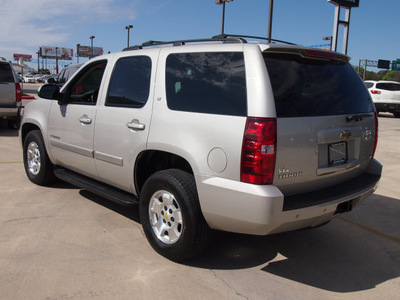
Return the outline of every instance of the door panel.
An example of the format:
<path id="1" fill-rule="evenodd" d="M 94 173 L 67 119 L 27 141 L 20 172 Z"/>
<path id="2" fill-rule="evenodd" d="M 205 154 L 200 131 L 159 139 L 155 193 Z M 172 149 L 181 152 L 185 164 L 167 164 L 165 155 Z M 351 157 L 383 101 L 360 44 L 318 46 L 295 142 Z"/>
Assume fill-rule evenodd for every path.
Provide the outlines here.
<path id="1" fill-rule="evenodd" d="M 48 131 L 51 152 L 56 164 L 60 165 L 90 177 L 97 178 L 97 173 L 94 162 L 94 147 L 93 143 L 95 123 L 96 117 L 98 96 L 101 92 L 103 75 L 106 67 L 107 61 L 103 60 L 99 60 L 93 62 L 80 71 L 72 82 L 68 86 L 63 89 L 62 100 L 61 105 L 55 101 L 52 105 L 49 118 Z"/>
<path id="2" fill-rule="evenodd" d="M 116 63 L 113 69 L 105 102 L 106 103 L 98 108 L 95 127 L 94 151 L 95 162 L 98 172 L 100 180 L 127 191 L 135 193 L 133 176 L 136 157 L 146 148 L 152 108 L 153 91 L 150 87 L 154 85 L 154 73 L 151 66 L 155 65 L 158 52 L 158 50 L 151 52 L 149 56 L 129 56 L 120 58 Z"/>

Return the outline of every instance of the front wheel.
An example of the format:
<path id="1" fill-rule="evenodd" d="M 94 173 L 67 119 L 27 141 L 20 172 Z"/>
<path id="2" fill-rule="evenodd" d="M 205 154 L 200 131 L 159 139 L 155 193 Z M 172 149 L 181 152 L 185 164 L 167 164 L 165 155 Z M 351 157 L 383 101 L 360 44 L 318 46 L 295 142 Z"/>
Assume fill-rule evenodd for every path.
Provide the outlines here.
<path id="1" fill-rule="evenodd" d="M 47 154 L 42 136 L 40 130 L 34 130 L 29 132 L 26 136 L 24 140 L 23 149 L 23 156 L 25 171 L 30 181 L 36 184 L 41 185 L 46 185 L 52 182 L 55 178 L 53 170 L 53 166 Z"/>
<path id="2" fill-rule="evenodd" d="M 197 255 L 206 247 L 209 234 L 209 228 L 202 214 L 199 203 L 194 177 L 190 174 L 181 170 L 171 169 L 154 173 L 146 182 L 143 188 L 140 200 L 140 216 L 143 228 L 147 238 L 153 249 L 163 256 L 173 261 L 177 262 L 186 260 Z"/>

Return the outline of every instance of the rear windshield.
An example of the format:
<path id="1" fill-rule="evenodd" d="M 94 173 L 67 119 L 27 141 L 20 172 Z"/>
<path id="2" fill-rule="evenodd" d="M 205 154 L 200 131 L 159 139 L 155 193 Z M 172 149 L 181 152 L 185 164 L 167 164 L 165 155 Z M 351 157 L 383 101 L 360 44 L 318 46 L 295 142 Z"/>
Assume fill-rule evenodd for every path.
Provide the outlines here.
<path id="1" fill-rule="evenodd" d="M 275 54 L 264 54 L 264 58 L 267 66 L 274 95 L 277 114 L 278 117 L 301 117 L 335 115 L 373 112 L 374 108 L 368 92 L 365 88 L 363 83 L 353 69 L 350 64 L 335 61 L 329 63 L 325 61 L 305 59 L 297 55 Z"/>
<path id="2" fill-rule="evenodd" d="M 0 82 L 10 82 L 8 83 L 14 82 L 14 79 L 12 71 L 10 65 L 7 63 L 0 63 Z"/>
<path id="3" fill-rule="evenodd" d="M 400 84 L 392 83 L 377 83 L 376 86 L 376 88 L 391 91 L 400 91 Z"/>

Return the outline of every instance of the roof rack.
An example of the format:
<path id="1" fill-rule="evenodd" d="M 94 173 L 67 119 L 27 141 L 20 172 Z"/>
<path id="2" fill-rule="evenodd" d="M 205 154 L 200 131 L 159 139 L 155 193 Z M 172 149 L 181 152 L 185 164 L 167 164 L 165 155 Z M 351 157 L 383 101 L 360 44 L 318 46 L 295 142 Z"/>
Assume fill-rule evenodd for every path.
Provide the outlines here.
<path id="1" fill-rule="evenodd" d="M 178 40 L 174 41 L 156 41 L 152 40 L 145 42 L 140 45 L 131 46 L 123 49 L 123 51 L 126 51 L 142 49 L 145 47 L 150 47 L 154 46 L 167 45 L 179 46 L 184 45 L 187 43 L 191 43 L 210 42 L 220 41 L 224 43 L 247 43 L 246 38 L 262 40 L 266 40 L 272 42 L 276 42 L 288 44 L 292 45 L 296 45 L 296 44 L 288 42 L 275 39 L 269 39 L 264 37 L 260 37 L 243 35 L 222 34 L 216 35 L 211 38 L 199 39 Z"/>
<path id="2" fill-rule="evenodd" d="M 228 43 L 230 42 L 233 43 L 245 43 L 247 42 L 243 39 L 239 38 L 220 38 L 212 37 L 214 38 L 196 39 L 181 40 L 171 41 L 155 41 L 151 40 L 143 43 L 141 45 L 137 45 L 133 46 L 123 49 L 123 51 L 136 50 L 141 49 L 145 47 L 150 47 L 154 46 L 167 45 L 171 44 L 174 46 L 179 46 L 184 45 L 187 43 L 194 43 L 216 41 L 220 41 Z"/>
<path id="3" fill-rule="evenodd" d="M 265 40 L 269 42 L 275 42 L 287 44 L 292 45 L 297 45 L 297 44 L 281 40 L 255 36 L 241 35 L 225 34 L 221 34 L 213 37 L 213 39 L 219 39 L 221 40 L 229 38 L 233 38 L 250 39 Z"/>

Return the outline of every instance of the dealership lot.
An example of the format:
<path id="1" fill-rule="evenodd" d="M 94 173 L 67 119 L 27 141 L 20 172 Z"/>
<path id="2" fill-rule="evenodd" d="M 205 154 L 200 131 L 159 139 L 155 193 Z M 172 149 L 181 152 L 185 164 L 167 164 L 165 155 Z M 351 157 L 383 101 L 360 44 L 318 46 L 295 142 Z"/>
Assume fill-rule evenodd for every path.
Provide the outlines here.
<path id="1" fill-rule="evenodd" d="M 400 121 L 385 113 L 379 117 L 379 141 L 376 157 L 384 166 L 383 177 L 375 194 L 350 213 L 340 216 L 330 223 L 319 228 L 262 237 L 216 232 L 206 252 L 198 258 L 181 265 L 168 261 L 153 251 L 143 234 L 139 218 L 138 208 L 131 209 L 123 208 L 86 191 L 64 183 L 58 183 L 51 187 L 40 187 L 33 184 L 25 177 L 22 161 L 22 153 L 17 131 L 8 130 L 3 123 L 0 128 L 0 205 L 0 299 L 163 299 L 300 299 L 400 299 L 400 187 L 399 183 L 400 157 Z"/>

